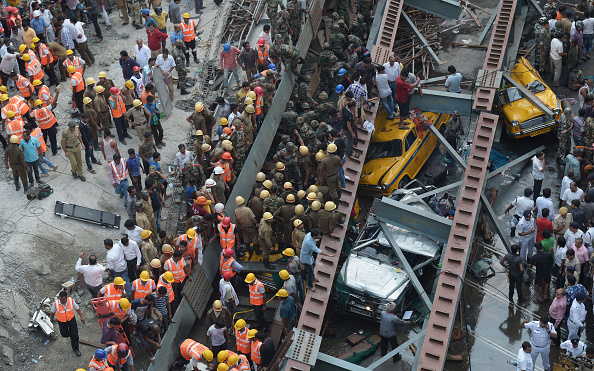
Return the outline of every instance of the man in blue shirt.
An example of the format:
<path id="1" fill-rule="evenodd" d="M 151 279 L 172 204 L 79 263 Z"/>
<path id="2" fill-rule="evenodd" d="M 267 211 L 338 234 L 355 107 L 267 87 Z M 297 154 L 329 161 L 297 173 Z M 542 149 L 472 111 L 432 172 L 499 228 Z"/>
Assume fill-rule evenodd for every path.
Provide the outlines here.
<path id="1" fill-rule="evenodd" d="M 452 65 L 448 66 L 448 71 L 450 74 L 445 83 L 446 90 L 449 92 L 460 93 L 461 89 L 460 87 L 460 83 L 462 79 L 462 75 L 456 71 L 456 68 Z"/>
<path id="2" fill-rule="evenodd" d="M 300 260 L 304 265 L 306 269 L 307 275 L 307 288 L 313 292 L 317 291 L 313 286 L 314 276 L 314 272 L 315 260 L 312 253 L 315 253 L 330 257 L 333 257 L 337 254 L 329 254 L 324 252 L 317 247 L 317 243 L 321 241 L 322 237 L 322 233 L 318 228 L 313 228 L 305 237 L 302 244 L 300 256 Z"/>
<path id="3" fill-rule="evenodd" d="M 163 140 L 163 129 L 160 120 L 160 112 L 157 108 L 154 96 L 150 95 L 147 98 L 147 103 L 144 105 L 149 111 L 152 115 L 150 121 L 150 127 L 154 137 L 155 143 L 160 150 L 165 144 Z"/>
<path id="4" fill-rule="evenodd" d="M 133 148 L 129 148 L 128 151 L 129 157 L 126 161 L 126 166 L 130 176 L 133 185 L 139 192 L 142 190 L 141 175 L 141 170 L 144 171 L 142 163 L 138 154 L 135 154 L 135 150 Z"/>
<path id="5" fill-rule="evenodd" d="M 291 331 L 293 327 L 293 323 L 295 315 L 295 299 L 288 294 L 287 290 L 281 289 L 277 292 L 277 296 L 281 302 L 280 311 L 280 317 L 282 321 L 282 330 L 283 334 L 287 335 L 289 331 Z"/>
<path id="6" fill-rule="evenodd" d="M 183 41 L 183 34 L 181 26 L 179 24 L 175 24 L 174 27 L 174 31 L 170 37 L 172 48 L 177 40 L 180 39 Z"/>
<path id="7" fill-rule="evenodd" d="M 144 8 L 141 11 L 142 16 L 145 18 L 145 28 L 148 28 L 150 24 L 153 24 L 156 29 L 158 26 L 157 21 L 149 15 L 150 13 L 148 9 Z"/>
<path id="8" fill-rule="evenodd" d="M 122 68 L 122 72 L 123 74 L 124 80 L 128 80 L 134 75 L 133 68 L 136 66 L 140 67 L 138 63 L 133 59 L 129 57 L 128 53 L 125 49 L 120 52 L 120 56 L 119 63 Z"/>
<path id="9" fill-rule="evenodd" d="M 40 145 L 39 141 L 35 138 L 31 138 L 30 131 L 25 130 L 23 134 L 23 139 L 21 139 L 19 146 L 23 149 L 25 160 L 29 168 L 28 176 L 29 182 L 32 186 L 34 182 L 33 177 L 33 171 L 35 174 L 35 180 L 39 183 L 41 183 L 39 171 L 39 162 L 43 163 L 43 158 L 39 151 Z"/>
<path id="10" fill-rule="evenodd" d="M 35 10 L 34 13 L 34 18 L 30 21 L 30 25 L 36 33 L 38 38 L 43 39 L 45 39 L 45 31 L 47 26 L 45 19 L 41 17 L 41 13 L 39 10 Z"/>

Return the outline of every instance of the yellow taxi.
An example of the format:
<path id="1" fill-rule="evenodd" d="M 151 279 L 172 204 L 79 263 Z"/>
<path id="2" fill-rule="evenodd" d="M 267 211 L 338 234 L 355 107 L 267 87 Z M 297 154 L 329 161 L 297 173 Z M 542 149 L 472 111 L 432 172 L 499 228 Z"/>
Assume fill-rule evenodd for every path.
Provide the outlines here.
<path id="1" fill-rule="evenodd" d="M 419 135 L 415 124 L 407 118 L 405 122 L 406 130 L 399 130 L 397 120 L 388 120 L 385 111 L 381 111 L 377 116 L 375 122 L 375 131 L 371 138 L 358 189 L 361 194 L 373 196 L 389 195 L 396 189 L 401 188 L 409 182 L 414 179 L 435 148 L 437 143 L 435 135 L 427 128 Z M 451 115 L 428 112 L 424 112 L 425 117 L 435 125 L 442 133 L 445 129 L 445 124 Z"/>
<path id="2" fill-rule="evenodd" d="M 558 125 L 557 121 L 562 111 L 561 104 L 559 100 L 554 93 L 544 82 L 539 74 L 523 56 L 512 69 L 510 73 L 511 78 L 523 86 L 532 93 L 542 102 L 549 107 L 555 116 L 548 116 L 536 106 L 523 96 L 521 92 L 514 86 L 500 89 L 498 93 L 500 116 L 500 120 L 504 123 L 507 134 L 511 137 L 516 139 L 526 137 L 532 137 L 549 132 Z"/>

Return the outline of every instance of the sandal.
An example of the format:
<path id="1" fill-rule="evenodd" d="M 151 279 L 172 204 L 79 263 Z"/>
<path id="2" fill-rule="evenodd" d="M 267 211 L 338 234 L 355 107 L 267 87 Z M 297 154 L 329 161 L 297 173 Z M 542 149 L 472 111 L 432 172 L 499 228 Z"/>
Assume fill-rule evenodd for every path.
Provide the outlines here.
<path id="1" fill-rule="evenodd" d="M 102 165 L 101 161 L 99 160 L 98 160 L 94 163 L 97 165 Z"/>
<path id="2" fill-rule="evenodd" d="M 96 174 L 96 171 L 93 169 L 88 169 L 88 171 L 92 174 Z"/>

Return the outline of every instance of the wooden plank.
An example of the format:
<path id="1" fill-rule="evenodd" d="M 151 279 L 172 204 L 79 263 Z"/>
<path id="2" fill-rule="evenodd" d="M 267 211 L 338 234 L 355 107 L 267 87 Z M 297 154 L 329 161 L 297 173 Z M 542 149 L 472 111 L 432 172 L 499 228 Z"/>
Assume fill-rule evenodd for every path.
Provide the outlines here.
<path id="1" fill-rule="evenodd" d="M 354 346 L 358 344 L 366 338 L 366 336 L 357 334 L 356 333 L 350 335 L 346 338 L 347 342 Z"/>
<path id="2" fill-rule="evenodd" d="M 79 339 L 79 342 L 83 344 L 97 348 L 104 349 L 106 346 L 102 344 L 97 343 L 84 340 L 83 339 Z"/>

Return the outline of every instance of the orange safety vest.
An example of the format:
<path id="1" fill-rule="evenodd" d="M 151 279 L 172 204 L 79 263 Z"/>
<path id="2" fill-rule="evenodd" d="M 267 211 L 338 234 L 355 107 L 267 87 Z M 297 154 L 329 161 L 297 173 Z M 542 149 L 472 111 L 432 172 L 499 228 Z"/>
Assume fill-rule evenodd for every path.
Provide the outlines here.
<path id="1" fill-rule="evenodd" d="M 68 58 L 63 62 L 63 66 L 64 64 L 66 71 L 70 65 L 74 66 L 75 68 L 75 73 L 78 72 L 82 75 L 83 73 L 83 67 L 82 69 L 83 64 L 81 62 L 79 57 L 74 57 L 72 61 Z"/>
<path id="2" fill-rule="evenodd" d="M 53 98 L 50 91 L 48 87 L 44 85 L 42 85 L 38 92 L 38 98 L 43 101 L 43 106 L 45 107 L 48 105 L 52 105 L 53 103 Z"/>
<path id="3" fill-rule="evenodd" d="M 170 271 L 173 275 L 175 284 L 176 283 L 178 283 L 183 282 L 186 276 L 184 269 L 184 262 L 183 258 L 178 261 L 178 263 L 174 262 L 173 257 L 167 260 L 164 265 L 164 270 L 166 271 Z"/>
<path id="4" fill-rule="evenodd" d="M 31 60 L 35 60 L 34 59 L 39 61 L 38 57 L 37 56 L 34 51 L 35 50 L 29 49 L 27 53 L 31 58 Z"/>
<path id="5" fill-rule="evenodd" d="M 249 354 L 250 352 L 250 341 L 247 336 L 248 335 L 248 331 L 247 327 L 245 327 L 241 330 L 235 330 L 236 341 L 236 345 L 237 351 L 242 353 L 245 354 Z"/>
<path id="6" fill-rule="evenodd" d="M 236 368 L 235 369 L 239 371 L 250 371 L 250 365 L 249 361 L 246 356 L 242 354 L 243 355 L 239 355 L 240 362 Z M 246 354 L 249 354 L 250 349 L 251 349 L 249 345 L 248 346 L 248 353 Z"/>
<path id="7" fill-rule="evenodd" d="M 148 280 L 146 284 L 143 285 L 142 281 L 140 278 L 133 281 L 132 286 L 134 289 L 134 299 L 144 298 L 145 297 L 153 292 L 154 280 L 150 279 Z"/>
<path id="8" fill-rule="evenodd" d="M 29 59 L 31 60 L 27 62 L 26 70 L 30 77 L 31 76 L 32 76 L 34 80 L 43 80 L 44 76 L 44 73 L 42 69 L 42 66 L 39 60 L 35 59 Z"/>
<path id="9" fill-rule="evenodd" d="M 75 89 L 75 92 L 79 92 L 84 90 L 85 89 L 85 85 L 84 80 L 81 73 L 80 73 L 76 71 L 71 75 L 71 89 L 73 90 Z M 72 84 L 73 79 L 76 87 L 74 87 Z"/>
<path id="10" fill-rule="evenodd" d="M 180 352 L 183 357 L 187 360 L 191 360 L 193 358 L 200 360 L 204 351 L 208 349 L 207 347 L 191 339 L 187 339 L 181 344 L 180 348 Z"/>
<path id="11" fill-rule="evenodd" d="M 18 78 L 16 82 L 17 87 L 23 97 L 27 98 L 31 96 L 31 89 L 30 91 L 31 86 L 30 82 L 21 75 L 18 75 Z"/>
<path id="12" fill-rule="evenodd" d="M 92 357 L 89 364 L 88 368 L 94 367 L 96 370 L 101 371 L 108 367 L 107 360 L 97 360 L 93 357 Z"/>
<path id="13" fill-rule="evenodd" d="M 8 139 L 10 136 L 15 135 L 18 137 L 19 143 L 23 136 L 24 128 L 24 124 L 23 120 L 19 117 L 18 119 L 7 119 L 6 127 L 6 131 L 8 135 Z"/>
<path id="14" fill-rule="evenodd" d="M 54 304 L 56 312 L 57 320 L 60 322 L 68 322 L 74 318 L 74 300 L 68 296 L 66 307 L 61 303 L 59 299 L 56 299 Z"/>
<path id="15" fill-rule="evenodd" d="M 16 95 L 9 99 L 9 104 L 14 104 L 15 108 L 16 106 L 16 111 L 12 111 L 17 115 L 18 115 L 17 111 L 20 112 L 20 115 L 25 115 L 29 110 L 29 106 L 24 98 L 18 95 Z"/>
<path id="16" fill-rule="evenodd" d="M 43 66 L 47 66 L 55 61 L 54 57 L 51 53 L 47 45 L 41 43 L 39 49 L 39 53 L 40 61 Z"/>
<path id="17" fill-rule="evenodd" d="M 183 41 L 185 42 L 189 42 L 195 39 L 195 26 L 194 21 L 190 20 L 186 25 L 185 21 L 180 24 L 182 29 Z"/>
<path id="18" fill-rule="evenodd" d="M 130 350 L 128 350 L 128 354 L 124 357 L 123 358 L 118 356 L 117 350 L 117 346 L 116 346 L 111 345 L 111 350 L 107 357 L 107 359 L 110 365 L 115 365 L 119 364 L 122 365 L 126 364 L 127 361 L 131 354 Z"/>
<path id="19" fill-rule="evenodd" d="M 122 159 L 120 159 L 120 164 L 122 165 L 122 169 L 121 174 L 118 170 L 116 165 L 114 161 L 111 161 L 109 164 L 111 167 L 113 173 L 114 179 L 115 180 L 123 181 L 123 180 L 127 179 L 127 170 L 126 163 L 127 162 Z"/>
<path id="20" fill-rule="evenodd" d="M 236 353 L 229 350 L 224 350 L 227 352 L 227 356 L 224 362 L 221 363 L 225 363 L 228 364 L 229 358 L 234 355 L 239 356 Z"/>
<path id="21" fill-rule="evenodd" d="M 108 100 L 112 113 L 113 117 L 116 118 L 122 117 L 125 112 L 126 114 L 126 108 L 120 95 L 117 95 L 117 99 L 112 96 L 114 95 L 110 96 Z"/>
<path id="22" fill-rule="evenodd" d="M 253 283 L 249 285 L 250 300 L 250 304 L 258 306 L 259 305 L 263 305 L 265 304 L 264 299 L 264 295 L 260 292 L 260 288 L 264 288 L 264 286 L 260 281 L 256 279 Z"/>
<path id="23" fill-rule="evenodd" d="M 230 167 L 228 163 L 221 160 L 220 159 L 217 163 L 223 170 L 224 171 L 222 175 L 221 173 L 221 178 L 226 182 L 230 182 L 231 180 L 231 171 Z"/>
<path id="24" fill-rule="evenodd" d="M 119 304 L 120 297 L 119 299 L 115 300 L 110 300 L 109 302 L 111 309 L 115 316 L 121 319 L 125 317 L 126 313 L 126 311 L 121 308 Z"/>
<path id="25" fill-rule="evenodd" d="M 163 278 L 163 275 L 161 275 L 158 281 L 157 285 L 157 289 L 162 286 L 166 287 L 167 291 L 167 293 L 169 296 L 169 301 L 170 303 L 174 300 L 175 296 L 173 291 L 172 289 L 172 285 Z"/>
<path id="26" fill-rule="evenodd" d="M 260 352 L 260 348 L 262 344 L 262 342 L 258 340 L 255 341 L 251 343 L 251 358 L 252 362 L 258 365 L 260 365 L 261 361 Z"/>
<path id="27" fill-rule="evenodd" d="M 57 119 L 53 113 L 50 105 L 45 107 L 38 108 L 33 111 L 33 115 L 37 121 L 41 129 L 49 129 L 57 123 Z"/>
<path id="28" fill-rule="evenodd" d="M 230 271 L 233 277 L 236 273 L 232 265 L 235 261 L 234 257 L 229 257 L 226 261 L 225 259 L 225 255 L 221 253 L 220 266 L 220 271 L 221 277 L 225 272 Z"/>
<path id="29" fill-rule="evenodd" d="M 108 300 L 118 300 L 122 298 L 122 289 L 120 289 L 116 288 L 114 284 L 110 282 L 110 284 L 104 286 L 105 292 L 104 297 Z"/>
<path id="30" fill-rule="evenodd" d="M 268 58 L 269 52 L 269 45 L 265 44 L 264 45 L 264 50 L 261 50 L 260 45 L 256 45 L 257 55 L 259 63 L 259 64 L 263 64 L 264 63 L 266 58 Z"/>
<path id="31" fill-rule="evenodd" d="M 263 96 L 258 96 L 256 100 L 256 108 L 255 106 L 256 112 L 255 110 L 256 115 L 261 115 L 262 111 L 262 100 Z"/>
<path id="32" fill-rule="evenodd" d="M 40 148 L 42 153 L 44 153 L 47 151 L 47 147 L 45 141 L 43 137 L 43 134 L 40 128 L 38 127 L 33 130 L 30 135 L 38 140 L 40 144 Z"/>
<path id="33" fill-rule="evenodd" d="M 226 233 L 224 229 L 221 224 L 220 222 L 217 226 L 218 232 L 219 234 L 221 247 L 224 249 L 227 248 L 233 248 L 235 244 L 235 224 L 231 223 L 227 232 Z"/>
<path id="34" fill-rule="evenodd" d="M 193 239 L 188 238 L 187 234 L 183 234 L 178 237 L 177 242 L 177 247 L 181 241 L 186 241 L 188 249 L 186 254 L 183 255 L 185 256 L 194 256 L 194 253 L 196 249 L 196 245 L 198 240 L 198 237 L 197 237 Z"/>

